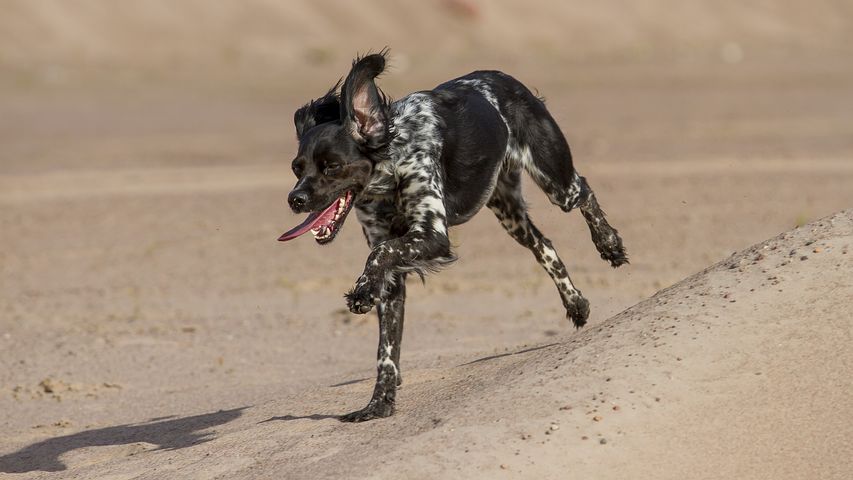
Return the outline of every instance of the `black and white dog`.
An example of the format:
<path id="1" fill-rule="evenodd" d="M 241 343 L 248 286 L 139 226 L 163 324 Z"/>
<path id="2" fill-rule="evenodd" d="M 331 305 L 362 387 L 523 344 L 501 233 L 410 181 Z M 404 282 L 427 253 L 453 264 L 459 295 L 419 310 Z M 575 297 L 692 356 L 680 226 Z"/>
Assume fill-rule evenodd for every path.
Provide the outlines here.
<path id="1" fill-rule="evenodd" d="M 364 421 L 394 414 L 396 388 L 400 383 L 400 349 L 403 326 L 406 274 L 434 272 L 455 260 L 448 237 L 448 228 L 468 221 L 486 204 L 514 240 L 530 250 L 555 283 L 568 316 L 577 328 L 586 324 L 590 305 L 570 280 L 568 273 L 549 240 L 530 221 L 521 191 L 521 170 L 526 171 L 552 202 L 566 212 L 579 207 L 591 231 L 592 239 L 602 258 L 617 267 L 628 262 L 621 238 L 608 222 L 585 178 L 575 171 L 567 142 L 542 101 L 513 77 L 497 71 L 478 71 L 440 85 L 432 90 L 413 93 L 399 100 L 391 102 L 374 83 L 385 67 L 387 51 L 357 59 L 341 87 L 340 81 L 322 97 L 303 106 L 294 114 L 299 147 L 291 168 L 299 180 L 287 199 L 294 212 L 311 212 L 306 220 L 279 238 L 285 242 L 310 230 L 319 244 L 332 242 L 353 206 L 371 250 L 363 272 L 345 298 L 352 313 L 367 314 L 376 304 L 379 318 L 378 374 L 372 398 L 365 408 L 341 417 L 341 421 Z"/>

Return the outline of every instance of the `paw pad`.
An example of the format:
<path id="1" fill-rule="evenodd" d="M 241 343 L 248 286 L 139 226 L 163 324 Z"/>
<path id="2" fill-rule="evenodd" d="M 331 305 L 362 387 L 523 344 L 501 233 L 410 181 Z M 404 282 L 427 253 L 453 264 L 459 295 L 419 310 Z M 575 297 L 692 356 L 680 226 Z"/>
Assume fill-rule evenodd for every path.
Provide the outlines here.
<path id="1" fill-rule="evenodd" d="M 357 314 L 364 314 L 369 312 L 374 306 L 375 302 L 375 298 L 371 291 L 372 291 L 370 283 L 366 281 L 362 282 L 361 278 L 354 288 L 350 292 L 345 295 L 348 307 L 351 312 Z"/>

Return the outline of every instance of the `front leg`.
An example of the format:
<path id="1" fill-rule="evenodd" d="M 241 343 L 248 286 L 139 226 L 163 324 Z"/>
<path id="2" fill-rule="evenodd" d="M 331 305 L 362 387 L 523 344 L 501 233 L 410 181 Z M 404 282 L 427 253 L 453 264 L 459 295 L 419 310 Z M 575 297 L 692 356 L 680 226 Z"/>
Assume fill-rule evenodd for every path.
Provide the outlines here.
<path id="1" fill-rule="evenodd" d="M 358 422 L 390 416 L 394 413 L 396 390 L 401 381 L 399 361 L 403 327 L 405 295 L 405 273 L 393 275 L 387 283 L 387 290 L 378 304 L 379 328 L 380 332 L 377 356 L 377 378 L 372 398 L 366 407 L 341 417 L 340 420 L 346 422 Z"/>
<path id="2" fill-rule="evenodd" d="M 369 312 L 380 298 L 387 278 L 397 273 L 413 271 L 422 276 L 427 272 L 436 270 L 456 259 L 451 252 L 447 229 L 447 217 L 444 201 L 443 184 L 433 159 L 427 156 L 417 156 L 412 159 L 400 162 L 398 168 L 400 190 L 395 205 L 389 202 L 373 205 L 376 211 L 385 210 L 386 232 L 390 233 L 390 217 L 402 218 L 406 227 L 401 229 L 402 236 L 386 238 L 374 243 L 373 235 L 366 229 L 372 249 L 362 274 L 354 287 L 346 296 L 349 309 L 354 313 L 361 314 Z M 375 228 L 383 222 L 365 212 L 360 212 L 360 220 Z"/>
<path id="3" fill-rule="evenodd" d="M 341 417 L 342 421 L 362 421 L 393 415 L 397 384 L 402 380 L 399 373 L 399 350 L 402 334 L 403 306 L 405 298 L 405 277 L 407 272 L 416 272 L 422 276 L 427 272 L 434 271 L 455 259 L 451 252 L 447 229 L 447 218 L 443 198 L 443 189 L 440 176 L 431 158 L 415 157 L 398 163 L 399 189 L 396 202 L 366 205 L 359 209 L 359 217 L 372 248 L 363 272 L 352 291 L 346 295 L 349 308 L 353 313 L 366 313 L 378 302 L 380 334 L 378 353 L 377 379 L 372 397 L 366 408 Z M 381 209 L 386 209 L 387 216 L 374 215 Z"/>
<path id="4" fill-rule="evenodd" d="M 345 295 L 350 312 L 357 314 L 367 314 L 383 296 L 389 280 L 397 273 L 414 271 L 422 276 L 428 272 L 435 271 L 454 260 L 446 233 L 439 234 L 434 231 L 411 231 L 404 236 L 386 241 L 375 248 L 369 256 L 363 273 L 358 279 L 353 289 Z"/>
<path id="5" fill-rule="evenodd" d="M 410 198 L 403 197 L 401 201 L 409 228 L 403 236 L 386 240 L 376 245 L 369 256 L 362 274 L 351 291 L 345 295 L 349 309 L 354 313 L 361 314 L 369 312 L 382 296 L 388 279 L 401 272 L 416 272 L 423 277 L 425 273 L 437 270 L 456 259 L 450 251 L 450 244 L 447 232 L 446 216 L 440 189 L 421 189 Z"/>

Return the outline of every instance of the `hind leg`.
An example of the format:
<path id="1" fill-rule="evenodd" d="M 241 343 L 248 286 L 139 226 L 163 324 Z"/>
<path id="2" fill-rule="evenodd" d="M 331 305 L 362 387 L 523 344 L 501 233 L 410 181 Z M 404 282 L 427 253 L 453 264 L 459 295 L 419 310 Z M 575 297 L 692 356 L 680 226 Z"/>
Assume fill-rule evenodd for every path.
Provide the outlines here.
<path id="1" fill-rule="evenodd" d="M 571 150 L 558 125 L 547 111 L 543 103 L 530 95 L 527 106 L 530 111 L 523 109 L 516 112 L 518 125 L 510 138 L 508 150 L 509 163 L 520 166 L 526 171 L 546 194 L 551 202 L 566 212 L 579 207 L 590 230 L 593 241 L 602 258 L 615 267 L 628 263 L 627 254 L 617 231 L 606 221 L 605 216 L 585 178 L 580 176 L 573 168 Z"/>
<path id="2" fill-rule="evenodd" d="M 496 187 L 487 205 L 495 214 L 506 231 L 520 244 L 531 250 L 539 263 L 551 277 L 560 293 L 563 304 L 567 311 L 567 315 L 578 328 L 585 324 L 589 314 L 589 303 L 572 283 L 565 266 L 550 242 L 535 226 L 529 218 L 524 201 L 521 195 L 520 169 L 506 166 L 505 170 L 500 173 Z"/>
<path id="3" fill-rule="evenodd" d="M 568 212 L 575 208 L 579 208 L 589 228 L 592 240 L 602 259 L 606 260 L 615 268 L 628 263 L 628 257 L 621 238 L 617 230 L 608 223 L 604 212 L 599 205 L 594 193 L 587 183 L 586 179 L 575 172 L 570 183 L 567 187 L 561 187 L 551 180 L 541 176 L 533 175 L 534 180 L 543 190 L 553 204 L 559 206 L 563 211 Z"/>
<path id="4" fill-rule="evenodd" d="M 607 222 L 604 211 L 600 207 L 596 198 L 585 178 L 575 174 L 581 184 L 581 197 L 579 207 L 585 219 L 591 233 L 592 240 L 603 259 L 609 262 L 615 268 L 628 263 L 628 257 L 621 238 L 618 234 L 618 231 Z"/>

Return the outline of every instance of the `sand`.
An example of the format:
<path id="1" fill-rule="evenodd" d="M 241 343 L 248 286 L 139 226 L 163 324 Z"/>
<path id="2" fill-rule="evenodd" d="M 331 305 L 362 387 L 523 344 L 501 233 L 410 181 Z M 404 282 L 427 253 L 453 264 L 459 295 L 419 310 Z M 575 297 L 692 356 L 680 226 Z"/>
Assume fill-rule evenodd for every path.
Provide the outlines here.
<path id="1" fill-rule="evenodd" d="M 806 8 L 686 2 L 683 9 L 638 11 L 616 1 L 571 16 L 560 1 L 524 13 L 508 2 L 469 12 L 452 1 L 418 11 L 424 31 L 447 30 L 438 56 L 410 31 L 371 24 L 321 37 L 300 25 L 317 18 L 332 25 L 369 16 L 321 2 L 286 8 L 269 2 L 229 3 L 208 10 L 189 0 L 170 10 L 154 1 L 119 14 L 103 3 L 80 1 L 72 9 L 64 2 L 11 2 L 0 20 L 0 442 L 0 478 L 153 478 L 846 478 L 853 455 L 851 328 L 853 217 L 853 67 L 847 59 L 846 3 L 825 1 Z M 461 260 L 424 284 L 410 279 L 397 416 L 352 426 L 334 417 L 363 406 L 370 396 L 375 363 L 376 317 L 349 315 L 342 296 L 357 278 L 368 251 L 353 217 L 333 244 L 322 249 L 305 237 L 283 245 L 274 239 L 301 219 L 284 206 L 293 181 L 288 165 L 294 150 L 292 110 L 344 74 L 352 52 L 388 43 L 398 55 L 383 84 L 395 98 L 477 68 L 500 67 L 540 90 L 571 143 L 577 168 L 588 178 L 612 224 L 623 234 L 632 264 L 615 271 L 599 259 L 580 215 L 560 213 L 529 181 L 525 185 L 533 219 L 564 257 L 573 280 L 591 301 L 590 325 L 576 332 L 566 320 L 556 291 L 530 253 L 513 243 L 487 210 L 450 234 Z M 522 14 L 528 29 L 493 41 L 489 34 Z M 149 18 L 160 34 L 137 29 L 137 18 Z M 572 18 L 565 32 L 553 26 L 555 18 Z"/>

